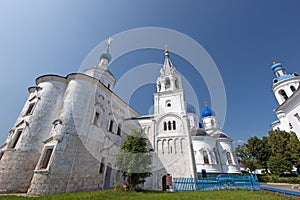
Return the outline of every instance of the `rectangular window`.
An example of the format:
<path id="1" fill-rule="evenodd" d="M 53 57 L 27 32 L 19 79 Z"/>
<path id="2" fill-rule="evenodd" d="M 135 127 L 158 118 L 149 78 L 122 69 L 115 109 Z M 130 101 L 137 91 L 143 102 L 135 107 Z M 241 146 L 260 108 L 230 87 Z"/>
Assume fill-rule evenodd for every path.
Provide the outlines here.
<path id="1" fill-rule="evenodd" d="M 3 152 L 1 153 L 0 154 L 0 161 L 2 157 L 3 157 L 4 153 L 5 152 Z"/>
<path id="2" fill-rule="evenodd" d="M 15 148 L 16 147 L 16 143 L 17 144 L 22 132 L 23 132 L 23 129 L 19 129 L 21 130 L 17 130 L 17 131 L 14 136 L 13 135 L 12 142 L 10 148 Z"/>
<path id="3" fill-rule="evenodd" d="M 117 131 L 117 135 L 119 135 L 120 137 L 121 133 L 121 124 L 119 124 L 118 127 Z"/>
<path id="4" fill-rule="evenodd" d="M 114 121 L 112 120 L 110 120 L 109 128 L 108 131 L 113 132 L 113 125 Z"/>
<path id="5" fill-rule="evenodd" d="M 98 125 L 99 125 L 98 122 L 100 116 L 99 112 L 96 111 L 95 114 L 93 124 Z"/>
<path id="6" fill-rule="evenodd" d="M 49 146 L 51 147 L 46 147 L 42 156 L 43 156 L 41 161 L 40 162 L 39 169 L 47 169 L 49 163 L 54 147 L 55 146 Z"/>
<path id="7" fill-rule="evenodd" d="M 300 121 L 300 117 L 298 113 L 294 114 L 294 115 L 298 121 L 299 123 Z"/>
<path id="8" fill-rule="evenodd" d="M 26 112 L 25 115 L 31 115 L 32 114 L 36 103 L 30 103 Z"/>

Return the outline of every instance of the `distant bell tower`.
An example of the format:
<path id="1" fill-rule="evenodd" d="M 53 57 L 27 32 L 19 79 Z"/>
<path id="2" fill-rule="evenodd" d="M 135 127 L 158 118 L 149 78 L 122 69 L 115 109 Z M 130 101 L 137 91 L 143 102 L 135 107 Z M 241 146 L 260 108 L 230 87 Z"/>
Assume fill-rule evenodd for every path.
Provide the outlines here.
<path id="1" fill-rule="evenodd" d="M 108 67 L 109 64 L 112 59 L 112 57 L 109 51 L 110 46 L 113 39 L 112 38 L 108 38 L 106 42 L 107 47 L 106 52 L 104 52 L 100 55 L 99 62 L 97 66 L 94 66 L 85 70 L 84 71 L 85 74 L 91 76 L 100 80 L 107 88 L 112 89 L 114 86 L 115 82 L 115 78 L 109 70 Z"/>
<path id="2" fill-rule="evenodd" d="M 291 97 L 298 88 L 299 86 L 300 79 L 298 74 L 296 73 L 290 74 L 286 73 L 286 72 L 281 63 L 279 63 L 273 62 L 273 63 L 271 67 L 275 75 L 277 77 L 273 79 L 273 83 L 272 90 L 279 104 L 280 105 L 284 103 L 287 99 Z"/>

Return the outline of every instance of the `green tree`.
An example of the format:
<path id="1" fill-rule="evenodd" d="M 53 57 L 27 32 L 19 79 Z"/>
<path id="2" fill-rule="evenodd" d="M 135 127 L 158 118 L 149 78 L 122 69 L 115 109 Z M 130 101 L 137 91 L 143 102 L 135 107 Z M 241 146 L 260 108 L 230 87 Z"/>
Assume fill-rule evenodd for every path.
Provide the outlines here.
<path id="1" fill-rule="evenodd" d="M 125 140 L 121 147 L 121 148 L 117 156 L 115 165 L 119 170 L 123 172 L 122 174 L 123 178 L 127 177 L 128 183 L 135 189 L 137 189 L 138 184 L 145 182 L 145 178 L 151 176 L 152 155 L 150 154 L 148 146 L 148 140 L 144 136 L 141 130 L 134 129 L 127 135 Z"/>
<path id="2" fill-rule="evenodd" d="M 289 144 L 290 138 L 290 133 L 288 133 L 284 131 L 279 131 L 275 130 L 277 131 L 269 131 L 269 143 L 271 150 L 271 156 L 268 163 L 268 166 L 271 172 L 272 173 L 278 175 L 282 174 L 283 172 L 287 172 L 287 171 L 291 172 L 293 165 L 292 160 L 293 162 L 292 156 L 292 152 L 290 148 L 291 148 Z"/>
<path id="3" fill-rule="evenodd" d="M 235 150 L 236 154 L 237 157 L 240 163 L 246 168 L 248 168 L 252 173 L 258 166 L 257 161 L 253 158 L 251 154 L 250 154 L 246 144 L 242 144 L 244 145 L 238 145 Z"/>
<path id="4" fill-rule="evenodd" d="M 292 163 L 297 169 L 298 174 L 300 174 L 300 143 L 298 139 L 296 134 L 293 132 L 291 132 L 290 135 L 289 139 L 289 143 L 288 146 L 291 152 L 291 161 Z"/>
<path id="5" fill-rule="evenodd" d="M 280 154 L 275 154 L 277 155 L 272 155 L 269 160 L 268 163 L 269 168 L 272 174 L 279 175 L 287 171 L 291 171 L 292 167 L 292 166 L 291 162 L 283 158 Z"/>
<path id="6" fill-rule="evenodd" d="M 258 168 L 263 168 L 267 172 L 268 172 L 267 167 L 267 162 L 271 154 L 270 149 L 270 147 L 268 143 L 268 138 L 264 137 L 261 139 L 255 136 L 248 139 L 247 143 L 242 145 L 242 146 L 239 145 L 236 149 L 237 156 L 245 167 L 250 169 L 250 171 L 253 171 Z"/>
<path id="7" fill-rule="evenodd" d="M 265 136 L 258 142 L 259 149 L 258 147 L 258 151 L 256 159 L 258 160 L 258 161 L 261 168 L 263 168 L 268 174 L 268 162 L 272 152 L 271 153 L 271 148 L 269 144 L 269 138 Z"/>

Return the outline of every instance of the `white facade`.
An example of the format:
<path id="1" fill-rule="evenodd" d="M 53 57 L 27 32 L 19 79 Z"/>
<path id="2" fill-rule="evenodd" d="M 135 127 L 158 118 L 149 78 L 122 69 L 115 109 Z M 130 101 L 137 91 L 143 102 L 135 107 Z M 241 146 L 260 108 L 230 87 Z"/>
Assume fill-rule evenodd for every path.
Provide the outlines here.
<path id="1" fill-rule="evenodd" d="M 194 177 L 195 171 L 199 176 L 203 173 L 240 173 L 240 169 L 236 158 L 232 144 L 232 140 L 225 135 L 220 129 L 214 113 L 208 108 L 203 111 L 202 116 L 203 128 L 199 128 L 199 120 L 196 114 L 195 108 L 185 102 L 181 78 L 176 72 L 176 68 L 171 63 L 167 50 L 165 53 L 165 60 L 157 80 L 157 93 L 154 94 L 154 114 L 151 116 L 141 116 L 139 122 L 147 134 L 149 135 L 150 141 L 156 153 L 158 162 L 155 161 L 154 173 L 159 165 L 159 172 L 155 173 L 154 177 L 157 182 L 147 183 L 149 188 L 156 186 L 160 189 L 161 185 L 161 180 L 163 176 L 168 174 L 174 177 Z"/>
<path id="2" fill-rule="evenodd" d="M 275 113 L 278 119 L 271 124 L 272 130 L 280 130 L 288 132 L 295 132 L 298 138 L 300 138 L 300 95 L 299 88 L 300 78 L 297 73 L 290 74 L 286 73 L 284 68 L 283 68 L 281 63 L 273 62 L 272 69 L 276 77 L 273 81 L 273 85 L 272 90 L 279 105 L 275 110 Z"/>
<path id="3" fill-rule="evenodd" d="M 228 136 L 219 128 L 218 123 L 214 114 L 208 107 L 203 111 L 202 116 L 203 128 L 197 128 L 191 130 L 192 134 L 193 147 L 195 156 L 196 166 L 198 174 L 205 172 L 208 173 L 240 173 L 240 168 L 235 155 L 234 150 L 232 143 L 232 139 L 228 138 Z"/>
<path id="4" fill-rule="evenodd" d="M 218 173 L 240 173 L 239 168 L 233 151 L 232 142 L 219 128 L 215 115 L 207 108 L 202 114 L 204 128 L 199 128 L 199 120 L 195 110 L 186 104 L 182 87 L 182 80 L 169 58 L 169 53 L 165 50 L 165 60 L 157 80 L 157 91 L 154 95 L 154 114 L 149 116 L 141 116 L 112 91 L 116 78 L 107 70 L 111 57 L 108 51 L 100 55 L 99 65 L 87 69 L 82 73 L 74 73 L 64 77 L 53 75 L 45 75 L 36 79 L 36 86 L 29 88 L 29 96 L 6 141 L 0 148 L 0 193 L 19 192 L 26 192 L 30 194 L 39 195 L 77 191 L 85 191 L 111 188 L 115 182 L 121 181 L 121 172 L 114 168 L 115 158 L 127 133 L 135 127 L 142 128 L 147 136 L 153 149 L 153 166 L 152 175 L 145 183 L 146 188 L 159 190 L 163 189 L 163 180 L 168 175 L 188 178 L 197 176 L 197 172 Z"/>

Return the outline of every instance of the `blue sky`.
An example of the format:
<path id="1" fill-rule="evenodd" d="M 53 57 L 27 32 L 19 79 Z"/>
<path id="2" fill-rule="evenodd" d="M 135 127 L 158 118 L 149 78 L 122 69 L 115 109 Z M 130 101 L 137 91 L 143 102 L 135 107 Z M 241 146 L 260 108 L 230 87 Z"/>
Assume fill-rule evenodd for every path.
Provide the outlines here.
<path id="1" fill-rule="evenodd" d="M 25 1 L 11 0 L 0 0 L 0 64 L 2 72 L 0 88 L 1 97 L 0 128 L 0 143 L 4 142 L 28 96 L 27 88 L 35 84 L 35 80 L 38 76 L 46 74 L 57 74 L 65 76 L 70 73 L 78 71 L 82 62 L 92 49 L 109 36 L 134 28 L 145 27 L 162 27 L 178 31 L 187 35 L 195 40 L 205 48 L 216 64 L 224 81 L 227 99 L 227 110 L 224 131 L 235 140 L 246 140 L 250 137 L 256 135 L 260 137 L 266 135 L 274 118 L 273 110 L 277 105 L 271 90 L 273 76 L 270 66 L 273 60 L 282 62 L 288 72 L 300 72 L 298 67 L 300 43 L 300 0 L 254 0 L 250 1 L 242 0 L 212 0 L 166 1 L 112 0 L 108 1 L 94 0 L 55 0 L 51 1 L 29 0 Z M 132 52 L 113 62 L 111 68 L 112 73 L 118 78 L 125 72 L 132 67 L 148 62 L 163 63 L 163 54 L 155 49 Z M 186 60 L 171 54 L 173 63 L 181 73 L 185 74 L 196 91 L 199 102 L 200 110 L 204 110 L 204 101 L 210 102 L 210 97 L 204 82 L 199 78 L 195 79 L 190 70 L 185 70 Z M 153 85 L 147 85 L 137 90 L 130 103 L 141 113 L 146 113 L 152 103 Z M 168 44 L 171 52 L 173 44 Z M 138 103 L 143 100 L 143 105 Z"/>

